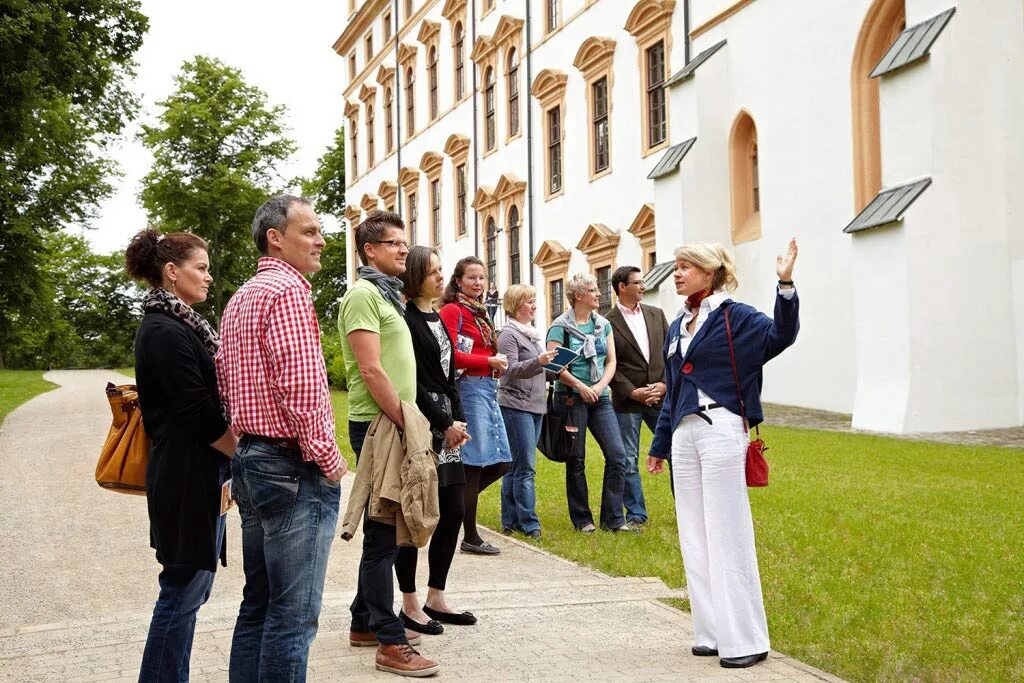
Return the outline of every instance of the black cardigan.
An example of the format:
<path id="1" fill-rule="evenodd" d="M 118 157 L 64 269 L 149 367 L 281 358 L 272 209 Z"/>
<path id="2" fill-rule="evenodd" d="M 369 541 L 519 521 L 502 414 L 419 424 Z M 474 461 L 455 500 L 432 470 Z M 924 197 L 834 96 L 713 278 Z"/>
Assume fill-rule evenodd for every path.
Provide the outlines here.
<path id="1" fill-rule="evenodd" d="M 405 317 L 410 330 L 416 357 L 417 385 L 417 406 L 428 420 L 433 430 L 442 434 L 456 421 L 464 421 L 464 416 L 455 381 L 455 367 L 454 350 L 450 351 L 451 356 L 448 375 L 443 374 L 440 347 L 423 314 L 413 303 L 408 302 Z M 452 416 L 447 415 L 432 401 L 426 395 L 426 391 L 448 396 L 452 407 Z"/>
<path id="2" fill-rule="evenodd" d="M 227 477 L 229 460 L 209 445 L 220 437 L 227 428 L 218 392 L 214 362 L 198 336 L 176 317 L 160 312 L 146 312 L 135 338 L 136 379 L 144 426 L 152 442 L 146 474 L 146 482 L 151 541 L 158 563 L 216 572 L 218 519 L 220 514 L 220 486 Z M 226 566 L 226 542 L 220 552 L 221 563 Z"/>

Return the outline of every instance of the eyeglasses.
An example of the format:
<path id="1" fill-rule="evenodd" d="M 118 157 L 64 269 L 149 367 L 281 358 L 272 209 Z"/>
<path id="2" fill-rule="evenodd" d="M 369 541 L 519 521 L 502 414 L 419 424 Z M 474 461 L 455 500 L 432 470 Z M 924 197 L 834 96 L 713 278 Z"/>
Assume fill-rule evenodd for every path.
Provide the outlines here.
<path id="1" fill-rule="evenodd" d="M 387 244 L 392 246 L 400 250 L 404 249 L 408 250 L 409 246 L 408 242 L 401 240 L 378 240 L 371 242 L 377 244 Z"/>

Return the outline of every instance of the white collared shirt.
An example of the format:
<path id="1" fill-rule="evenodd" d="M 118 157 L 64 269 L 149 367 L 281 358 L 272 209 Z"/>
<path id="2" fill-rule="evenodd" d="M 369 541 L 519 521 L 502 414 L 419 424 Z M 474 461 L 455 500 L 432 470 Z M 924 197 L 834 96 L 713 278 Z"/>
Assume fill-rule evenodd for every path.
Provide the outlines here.
<path id="1" fill-rule="evenodd" d="M 627 326 L 632 333 L 646 362 L 650 363 L 650 348 L 648 331 L 642 309 L 639 303 L 634 309 L 630 309 L 617 302 L 617 306 Z"/>

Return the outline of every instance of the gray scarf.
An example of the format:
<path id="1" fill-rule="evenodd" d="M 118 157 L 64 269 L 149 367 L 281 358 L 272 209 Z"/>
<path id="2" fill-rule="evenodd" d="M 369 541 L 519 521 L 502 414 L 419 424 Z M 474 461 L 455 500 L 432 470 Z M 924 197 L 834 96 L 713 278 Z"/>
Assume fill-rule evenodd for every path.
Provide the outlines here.
<path id="1" fill-rule="evenodd" d="M 405 310 L 405 304 L 402 300 L 400 293 L 402 286 L 402 281 L 396 277 L 386 275 L 374 267 L 362 265 L 357 269 L 357 273 L 360 278 L 368 280 L 379 290 L 380 294 L 394 306 L 400 315 L 404 316 Z"/>
<path id="2" fill-rule="evenodd" d="M 583 341 L 583 345 L 580 356 L 589 361 L 591 368 L 591 381 L 595 383 L 600 380 L 602 373 L 598 366 L 598 362 L 596 346 L 596 340 L 603 337 L 603 331 L 608 322 L 605 318 L 595 312 L 591 314 L 595 322 L 594 334 L 587 334 L 581 331 L 576 324 L 574 310 L 571 308 L 553 322 L 553 326 L 562 327 L 572 336 Z"/>

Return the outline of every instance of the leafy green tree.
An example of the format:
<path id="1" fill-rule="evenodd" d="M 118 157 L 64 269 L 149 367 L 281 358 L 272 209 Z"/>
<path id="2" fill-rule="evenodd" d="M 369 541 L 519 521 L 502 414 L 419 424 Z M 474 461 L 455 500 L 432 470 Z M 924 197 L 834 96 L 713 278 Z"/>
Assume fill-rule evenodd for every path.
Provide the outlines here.
<path id="1" fill-rule="evenodd" d="M 88 224 L 100 202 L 112 192 L 108 179 L 116 169 L 106 150 L 137 111 L 137 100 L 127 87 L 134 70 L 134 56 L 149 25 L 136 0 L 5 0 L 0 5 L 0 239 L 0 349 L 0 368 L 11 349 L 25 347 L 30 337 L 36 343 L 45 330 L 25 326 L 39 323 L 39 311 L 49 306 L 40 269 L 44 234 L 71 223 Z"/>
<path id="2" fill-rule="evenodd" d="M 284 106 L 269 106 L 265 92 L 245 82 L 240 71 L 209 57 L 198 56 L 182 65 L 174 93 L 158 104 L 162 107 L 158 124 L 144 126 L 141 139 L 154 155 L 154 165 L 144 179 L 141 200 L 155 225 L 166 231 L 190 231 L 209 241 L 212 282 L 209 315 L 217 320 L 228 298 L 254 271 L 256 253 L 251 236 L 251 222 L 257 207 L 283 183 L 275 167 L 289 158 L 296 145 L 285 136 L 282 121 Z"/>
<path id="3" fill-rule="evenodd" d="M 325 234 L 326 245 L 321 254 L 322 269 L 312 277 L 314 304 L 321 320 L 329 329 L 333 329 L 339 303 L 346 290 L 347 282 L 346 252 L 347 232 L 344 216 L 345 203 L 345 130 L 343 125 L 335 131 L 334 141 L 319 160 L 315 174 L 312 178 L 301 182 L 303 194 L 313 200 L 315 209 L 319 215 L 332 215 L 343 227 L 341 232 Z"/>

